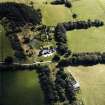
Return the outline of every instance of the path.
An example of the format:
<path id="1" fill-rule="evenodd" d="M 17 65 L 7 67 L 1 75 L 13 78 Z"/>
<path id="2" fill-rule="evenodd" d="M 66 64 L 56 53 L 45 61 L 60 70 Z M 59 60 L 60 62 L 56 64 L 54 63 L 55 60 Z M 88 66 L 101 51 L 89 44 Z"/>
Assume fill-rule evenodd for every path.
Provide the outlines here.
<path id="1" fill-rule="evenodd" d="M 30 64 L 26 63 L 15 63 L 15 62 L 11 64 L 7 65 L 7 64 L 4 63 L 6 62 L 0 62 L 0 69 L 1 71 L 4 70 L 11 68 L 9 69 L 14 68 L 16 67 L 17 69 L 20 68 L 25 69 L 23 70 L 28 69 L 32 69 L 36 68 L 36 65 L 39 64 L 48 64 L 53 62 L 51 61 L 44 61 L 46 62 L 41 62 L 29 63 Z"/>

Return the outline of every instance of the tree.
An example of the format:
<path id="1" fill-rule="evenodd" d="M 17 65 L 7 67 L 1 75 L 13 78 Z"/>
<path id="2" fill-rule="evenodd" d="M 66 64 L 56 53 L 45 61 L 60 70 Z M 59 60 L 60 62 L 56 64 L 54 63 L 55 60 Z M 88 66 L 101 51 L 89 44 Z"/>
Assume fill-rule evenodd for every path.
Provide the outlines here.
<path id="1" fill-rule="evenodd" d="M 34 2 L 33 1 L 30 1 L 30 4 L 33 8 Z"/>
<path id="2" fill-rule="evenodd" d="M 5 58 L 5 63 L 8 64 L 12 64 L 13 62 L 13 58 L 10 56 L 9 56 Z"/>
<path id="3" fill-rule="evenodd" d="M 66 0 L 65 5 L 65 6 L 69 8 L 73 6 L 72 5 L 70 1 Z"/>
<path id="4" fill-rule="evenodd" d="M 65 2 L 65 0 L 58 0 L 60 1 L 56 0 L 54 1 L 52 1 L 51 4 L 56 5 L 60 4 L 64 4 Z"/>
<path id="5" fill-rule="evenodd" d="M 68 49 L 67 45 L 63 43 L 59 43 L 57 49 L 57 50 L 60 55 L 65 55 L 63 54 L 67 53 Z"/>
<path id="6" fill-rule="evenodd" d="M 72 16 L 75 20 L 77 18 L 77 14 L 74 13 Z"/>
<path id="7" fill-rule="evenodd" d="M 61 59 L 60 58 L 58 55 L 55 55 L 52 60 L 52 61 L 57 62 Z"/>
<path id="8" fill-rule="evenodd" d="M 94 21 L 94 26 L 99 27 L 99 26 L 103 26 L 105 24 L 103 22 L 97 19 L 95 20 Z"/>

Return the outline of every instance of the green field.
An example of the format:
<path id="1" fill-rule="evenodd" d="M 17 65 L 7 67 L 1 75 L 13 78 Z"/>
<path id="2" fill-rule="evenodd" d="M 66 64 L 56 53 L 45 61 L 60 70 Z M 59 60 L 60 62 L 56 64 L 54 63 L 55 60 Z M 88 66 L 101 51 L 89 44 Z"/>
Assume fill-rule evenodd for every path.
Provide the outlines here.
<path id="1" fill-rule="evenodd" d="M 7 105 L 43 105 L 43 93 L 40 87 L 39 81 L 38 80 L 37 73 L 34 72 L 36 71 L 29 71 L 9 72 L 10 71 L 6 72 L 0 73 L 0 104 Z M 43 17 L 43 23 L 47 25 L 55 25 L 59 22 L 61 22 L 68 21 L 71 17 L 69 13 L 69 10 L 63 6 L 51 6 L 50 4 L 44 5 L 42 2 L 46 0 L 35 0 L 34 3 L 34 7 L 37 8 L 38 8 L 38 5 L 41 8 Z M 5 35 L 5 31 L 4 31 L 3 27 L 0 27 L 1 31 L 0 37 L 4 40 L 0 40 L 0 44 L 2 41 L 3 45 L 3 47 L 1 43 L 0 46 L 0 51 L 2 50 L 4 57 L 11 55 L 13 56 L 13 51 L 11 47 L 10 43 L 8 39 Z M 15 2 L 21 3 L 25 3 L 25 4 L 29 5 L 29 4 L 31 0 L 15 0 Z M 14 0 L 2 0 L 1 2 L 8 2 L 6 1 L 14 2 Z M 1 60 L 1 56 L 0 58 Z M 58 12 L 55 12 L 56 11 Z"/>
<path id="2" fill-rule="evenodd" d="M 76 30 L 68 32 L 67 33 L 68 45 L 69 49 L 70 49 L 74 52 L 92 52 L 97 51 L 104 52 L 105 50 L 105 26 L 98 28 L 92 28 L 84 30 Z M 90 19 L 94 20 L 95 19 L 99 19 L 105 23 L 105 7 L 104 3 L 105 1 L 103 0 L 80 0 L 76 1 L 76 0 L 73 3 L 73 5 L 72 12 L 77 14 L 77 20 L 85 20 Z"/>
<path id="3" fill-rule="evenodd" d="M 42 91 L 40 87 L 39 81 L 37 75 L 38 74 L 34 71 L 26 71 L 22 72 L 24 71 L 13 72 L 7 71 L 9 72 L 0 72 L 0 104 L 5 105 L 42 105 L 43 103 L 43 95 Z M 5 57 L 9 56 L 13 56 L 13 48 L 12 50 L 10 42 L 8 38 L 8 37 L 5 36 L 5 31 L 3 27 L 3 26 L 0 25 L 0 62 L 2 58 L 2 56 L 4 61 Z"/>
<path id="4" fill-rule="evenodd" d="M 83 66 L 77 67 L 69 67 L 66 69 L 74 75 L 72 76 L 75 76 L 78 81 L 79 79 L 81 89 L 81 93 L 80 96 L 82 99 L 85 105 L 105 105 L 105 65 L 95 65 L 97 66 L 85 67 L 81 67 Z"/>
<path id="5" fill-rule="evenodd" d="M 85 30 L 77 30 L 69 32 L 67 32 L 68 45 L 69 49 L 71 49 L 72 52 L 105 52 L 105 27 L 100 27 L 102 28 L 92 28 Z"/>
<path id="6" fill-rule="evenodd" d="M 5 31 L 2 25 L 0 25 L 0 60 L 3 59 L 4 61 L 5 57 L 9 56 L 13 56 L 13 51 L 11 47 L 11 45 L 9 40 L 5 35 Z"/>
<path id="7" fill-rule="evenodd" d="M 41 89 L 40 86 L 37 75 L 34 71 L 20 71 L 18 72 L 8 72 L 0 73 L 0 86 L 2 86 L 5 88 L 0 87 L 0 104 L 7 105 L 43 105 L 43 94 Z M 72 18 L 72 13 L 76 13 L 78 15 L 77 20 L 98 19 L 99 19 L 105 22 L 105 0 L 72 0 L 73 5 L 72 9 L 68 9 L 63 6 L 65 5 L 58 5 L 56 6 L 48 4 L 42 4 L 47 0 L 33 0 L 34 4 L 35 9 L 36 8 L 40 7 L 42 11 L 43 19 L 42 18 L 43 24 L 50 25 L 55 25 L 60 22 L 70 21 L 74 21 Z M 80 82 L 81 89 L 81 93 L 80 95 L 82 98 L 85 105 L 105 105 L 105 90 L 104 92 L 105 86 L 105 69 L 104 71 L 105 66 L 103 65 L 96 65 L 98 66 L 88 67 L 71 67 L 69 68 L 73 74 Z M 68 47 L 74 52 L 92 52 L 96 51 L 105 52 L 105 26 L 98 28 L 92 28 L 85 30 L 76 30 L 68 32 L 67 31 Z M 1 58 L 1 53 L 3 50 L 4 57 L 11 55 L 13 56 L 13 51 L 11 47 L 10 43 L 8 39 L 5 35 L 5 32 L 2 26 L 0 26 L 0 31 L 1 31 L 0 35 L 0 39 L 4 40 L 0 40 L 0 60 Z M 11 2 L 26 3 L 28 6 L 31 0 L 1 0 L 0 2 L 7 2 L 7 1 Z M 4 43 L 2 47 L 1 41 Z"/>
<path id="8" fill-rule="evenodd" d="M 65 22 L 71 20 L 72 19 L 71 16 L 71 12 L 68 10 L 70 9 L 68 9 L 62 5 L 56 5 L 58 6 L 54 5 L 46 4 L 48 5 L 44 5 L 42 8 L 43 22 L 45 24 L 50 26 L 57 25 L 59 23 Z"/>
<path id="9" fill-rule="evenodd" d="M 7 105 L 42 105 L 43 101 L 43 94 L 41 89 L 40 86 L 37 75 L 38 74 L 34 72 L 36 71 L 27 71 L 21 72 L 23 71 L 15 72 L 11 72 L 7 71 L 9 72 L 5 72 L 1 73 L 0 71 L 0 104 Z M 7 56 L 13 56 L 13 51 L 11 47 L 11 45 L 8 39 L 5 35 L 5 32 L 2 26 L 0 26 L 0 32 L 1 30 L 0 39 L 0 59 L 1 61 L 2 56 L 1 52 L 3 52 L 3 59 Z M 1 43 L 2 41 L 2 45 Z"/>
<path id="10" fill-rule="evenodd" d="M 55 25 L 60 22 L 62 23 L 63 22 L 68 21 L 72 19 L 71 16 L 72 16 L 71 13 L 68 8 L 67 8 L 63 5 L 51 5 L 50 3 L 46 4 L 43 3 L 47 1 L 47 2 L 54 1 L 52 0 L 3 0 L 1 1 L 0 2 L 10 2 L 25 3 L 27 5 L 31 4 L 30 3 L 30 1 L 33 1 L 34 3 L 34 8 L 40 8 L 42 10 L 43 20 L 42 18 L 43 24 L 52 26 Z"/>
<path id="11" fill-rule="evenodd" d="M 43 96 L 40 86 L 38 78 L 36 73 L 34 72 L 36 71 L 25 71 L 11 72 L 7 71 L 9 72 L 4 72 L 0 73 L 0 104 L 5 105 L 43 105 Z"/>

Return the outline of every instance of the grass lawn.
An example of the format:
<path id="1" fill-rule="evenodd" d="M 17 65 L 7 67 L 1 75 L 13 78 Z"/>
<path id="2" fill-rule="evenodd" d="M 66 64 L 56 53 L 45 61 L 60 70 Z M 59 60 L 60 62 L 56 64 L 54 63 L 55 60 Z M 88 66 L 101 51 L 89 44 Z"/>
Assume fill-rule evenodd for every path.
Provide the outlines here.
<path id="1" fill-rule="evenodd" d="M 70 50 L 71 48 L 72 52 L 105 52 L 105 27 L 100 27 L 102 28 L 92 28 L 85 30 L 77 30 L 69 32 L 67 32 L 68 46 Z"/>
<path id="2" fill-rule="evenodd" d="M 75 76 L 78 81 L 79 79 L 81 91 L 80 97 L 81 96 L 83 101 L 85 105 L 105 105 L 105 65 L 95 65 L 97 66 L 85 67 L 81 67 L 83 66 L 77 67 L 71 67 L 65 68 L 73 74 L 73 76 Z"/>
<path id="3" fill-rule="evenodd" d="M 73 8 L 72 7 L 72 12 L 77 14 L 78 18 L 76 19 L 80 20 L 93 19 L 100 19 L 105 21 L 105 7 L 104 3 L 105 1 L 103 0 L 104 1 L 100 0 L 80 0 L 72 2 Z"/>
<path id="4" fill-rule="evenodd" d="M 3 61 L 5 58 L 5 57 L 9 56 L 13 56 L 13 49 L 12 48 L 9 40 L 8 37 L 5 36 L 5 31 L 2 25 L 0 25 L 0 61 L 2 58 L 3 57 Z M 3 56 L 2 56 L 2 55 L 3 55 Z"/>
<path id="5" fill-rule="evenodd" d="M 1 93 L 0 96 L 0 104 L 5 105 L 43 105 L 43 95 L 41 90 L 40 87 L 39 81 L 36 73 L 34 72 L 36 71 L 26 71 L 10 72 L 9 71 L 7 72 L 0 73 L 0 88 L 1 86 L 0 93 Z M 2 88 L 3 86 L 3 90 Z"/>
<path id="6" fill-rule="evenodd" d="M 65 5 L 54 5 L 46 4 L 48 5 L 43 5 L 42 11 L 43 19 L 43 23 L 47 25 L 51 25 L 52 26 L 58 24 L 56 23 L 60 23 L 71 20 L 71 13 L 69 9 L 65 7 L 63 6 Z"/>
<path id="7" fill-rule="evenodd" d="M 98 28 L 92 28 L 85 30 L 76 30 L 68 32 L 67 33 L 68 43 L 68 47 L 74 52 L 92 52 L 96 51 L 105 52 L 105 26 Z M 77 0 L 79 1 L 74 1 L 73 4 L 72 12 L 77 14 L 78 16 L 77 20 L 82 20 L 93 19 L 91 20 L 95 19 L 99 19 L 105 23 L 105 7 L 104 3 L 105 1 L 101 0 Z"/>

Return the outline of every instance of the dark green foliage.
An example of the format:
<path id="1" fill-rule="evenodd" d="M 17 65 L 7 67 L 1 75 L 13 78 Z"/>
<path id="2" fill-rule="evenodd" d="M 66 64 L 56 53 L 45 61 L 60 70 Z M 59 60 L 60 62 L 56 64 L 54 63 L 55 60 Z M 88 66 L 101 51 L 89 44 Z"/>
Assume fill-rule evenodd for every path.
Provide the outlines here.
<path id="1" fill-rule="evenodd" d="M 54 34 L 56 42 L 57 42 L 57 50 L 60 55 L 63 55 L 67 53 L 70 54 L 68 51 L 67 42 L 66 34 L 66 30 L 64 26 L 62 25 L 64 24 L 58 24 L 55 29 L 55 34 Z"/>
<path id="2" fill-rule="evenodd" d="M 56 75 L 56 81 L 55 82 L 58 90 L 62 92 L 61 93 L 66 101 L 66 98 L 70 103 L 70 104 L 74 102 L 76 100 L 74 88 L 72 83 L 68 78 L 68 77 L 64 71 L 64 69 L 63 68 L 59 68 L 59 70 Z M 59 85 L 58 86 L 58 84 L 59 84 Z"/>
<path id="3" fill-rule="evenodd" d="M 60 23 L 56 26 L 54 36 L 55 36 L 55 40 L 57 43 L 57 50 L 60 55 L 65 55 L 65 57 L 68 57 L 71 53 L 70 49 L 69 51 L 67 45 L 66 31 L 68 31 L 76 29 L 87 29 L 93 26 L 98 27 L 102 26 L 105 24 L 101 21 L 96 19 L 97 20 L 91 21 L 92 20 L 84 21 L 70 22 L 64 23 Z M 74 17 L 76 17 L 76 14 L 74 14 Z"/>
<path id="4" fill-rule="evenodd" d="M 54 5 L 60 5 L 64 4 L 65 6 L 65 7 L 69 8 L 73 6 L 72 5 L 70 1 L 68 0 L 54 0 L 56 1 L 52 1 L 51 4 Z"/>
<path id="5" fill-rule="evenodd" d="M 67 53 L 68 49 L 67 45 L 64 43 L 57 43 L 57 50 L 60 55 L 63 55 Z"/>
<path id="6" fill-rule="evenodd" d="M 105 24 L 101 21 L 96 19 L 95 21 L 94 19 L 93 25 L 97 27 L 103 26 Z"/>
<path id="7" fill-rule="evenodd" d="M 71 2 L 67 0 L 66 0 L 65 5 L 66 7 L 71 8 L 72 6 Z"/>
<path id="8" fill-rule="evenodd" d="M 9 56 L 5 58 L 5 63 L 8 64 L 12 64 L 13 62 L 13 58 L 10 56 Z"/>
<path id="9" fill-rule="evenodd" d="M 61 60 L 59 64 L 60 67 L 63 67 L 71 65 L 72 66 L 76 66 L 80 65 L 89 66 L 97 64 L 105 64 L 105 53 L 101 53 L 97 52 L 99 53 L 77 53 L 73 54 L 70 58 L 65 60 Z"/>
<path id="10" fill-rule="evenodd" d="M 56 1 L 52 1 L 51 4 L 55 5 L 64 4 L 65 2 L 65 0 L 54 0 Z"/>
<path id="11" fill-rule="evenodd" d="M 77 18 L 77 14 L 74 13 L 72 16 L 74 19 Z"/>
<path id="12" fill-rule="evenodd" d="M 0 3 L 0 15 L 1 23 L 4 27 L 6 31 L 6 34 L 9 38 L 12 46 L 15 51 L 15 56 L 20 59 L 23 60 L 21 59 L 26 59 L 24 52 L 20 44 L 17 34 L 17 32 L 21 32 L 22 31 L 21 28 L 22 27 L 27 24 L 28 25 L 39 25 L 41 23 L 42 17 L 40 9 L 36 10 L 32 7 L 19 3 L 21 4 L 10 2 L 6 2 L 8 3 Z M 29 42 L 29 39 L 25 39 L 24 43 L 25 43 Z"/>
<path id="13" fill-rule="evenodd" d="M 57 62 L 61 59 L 60 58 L 58 55 L 55 55 L 52 60 L 52 61 Z"/>
<path id="14" fill-rule="evenodd" d="M 81 21 L 71 22 L 63 23 L 64 28 L 68 31 L 76 29 L 87 29 L 94 26 L 97 27 L 103 26 L 105 24 L 103 22 L 97 19 L 93 21 L 91 21 L 90 19 L 86 21 Z"/>
<path id="15" fill-rule="evenodd" d="M 46 66 L 38 66 L 37 71 L 38 75 L 39 73 L 39 78 L 42 90 L 43 90 L 45 97 L 45 105 L 54 105 L 54 103 L 61 102 L 63 103 L 67 101 L 71 103 L 73 103 L 75 99 L 75 92 L 73 86 L 74 85 L 70 85 L 71 81 L 69 81 L 68 77 L 64 71 L 64 68 L 58 68 L 58 70 L 56 74 L 56 78 L 57 79 L 53 80 L 50 78 L 50 74 L 51 76 L 49 68 Z"/>
<path id="16" fill-rule="evenodd" d="M 55 84 L 50 78 L 50 71 L 48 67 L 46 65 L 45 67 L 43 66 L 39 68 L 38 67 L 37 73 L 38 71 L 41 86 L 45 96 L 45 104 L 47 105 L 51 105 L 56 102 L 58 101 L 59 97 L 56 90 Z"/>
<path id="17" fill-rule="evenodd" d="M 4 17 L 8 18 L 10 22 L 13 21 L 16 23 L 14 24 L 21 26 L 19 25 L 23 25 L 27 23 L 31 23 L 35 25 L 38 24 L 40 24 L 42 16 L 41 17 L 41 12 L 39 10 L 35 10 L 31 7 L 27 6 L 24 4 L 19 4 L 11 2 L 6 2 L 8 3 L 0 3 L 0 19 L 2 19 Z"/>

